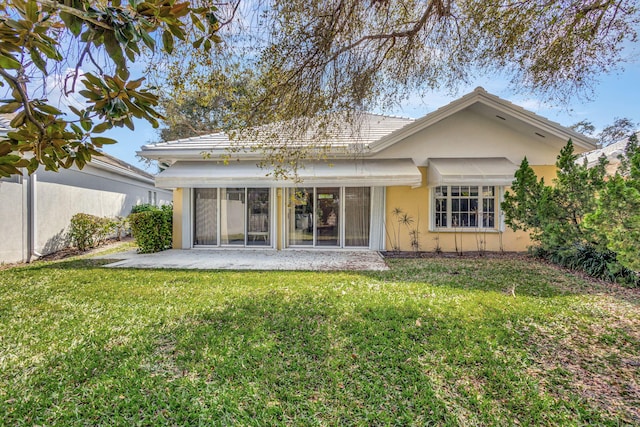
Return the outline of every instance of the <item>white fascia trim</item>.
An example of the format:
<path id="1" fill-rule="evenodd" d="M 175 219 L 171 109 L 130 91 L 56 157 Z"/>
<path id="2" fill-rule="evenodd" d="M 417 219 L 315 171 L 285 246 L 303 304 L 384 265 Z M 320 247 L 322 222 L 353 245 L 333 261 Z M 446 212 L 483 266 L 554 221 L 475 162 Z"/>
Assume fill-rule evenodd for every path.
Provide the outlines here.
<path id="1" fill-rule="evenodd" d="M 136 154 L 150 160 L 163 161 L 171 164 L 177 161 L 223 161 L 228 158 L 230 162 L 239 159 L 246 161 L 260 161 L 264 159 L 264 154 L 257 152 L 242 152 L 232 153 L 223 149 L 191 149 L 161 149 L 137 151 Z M 372 154 L 368 147 L 358 147 L 358 150 L 349 151 L 349 145 L 335 145 L 332 150 L 322 154 L 322 156 L 326 155 L 333 159 L 341 159 L 366 158 Z M 315 160 L 314 156 L 310 155 L 309 160 Z M 206 157 L 202 154 L 206 152 Z"/>
<path id="2" fill-rule="evenodd" d="M 514 117 L 522 121 L 565 140 L 572 139 L 574 144 L 588 150 L 592 150 L 597 147 L 597 140 L 583 135 L 537 114 L 526 110 L 510 102 L 502 100 L 499 98 L 489 94 L 485 94 L 484 98 L 479 98 L 478 101 L 484 104 L 509 114 Z"/>

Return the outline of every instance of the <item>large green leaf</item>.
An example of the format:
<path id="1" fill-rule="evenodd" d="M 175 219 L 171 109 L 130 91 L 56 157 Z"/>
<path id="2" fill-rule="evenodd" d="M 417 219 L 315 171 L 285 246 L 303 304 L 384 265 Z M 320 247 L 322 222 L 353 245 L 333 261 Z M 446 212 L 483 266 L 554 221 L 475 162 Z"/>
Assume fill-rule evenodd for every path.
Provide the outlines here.
<path id="1" fill-rule="evenodd" d="M 91 140 L 93 144 L 99 147 L 103 145 L 115 144 L 117 141 L 113 139 L 104 137 L 91 137 Z"/>
<path id="2" fill-rule="evenodd" d="M 18 69 L 21 67 L 21 63 L 18 61 L 12 56 L 10 56 L 0 53 L 0 68 L 7 69 Z"/>
<path id="3" fill-rule="evenodd" d="M 173 50 L 173 37 L 169 30 L 165 30 L 163 33 L 162 38 L 164 50 L 168 53 L 171 54 Z"/>

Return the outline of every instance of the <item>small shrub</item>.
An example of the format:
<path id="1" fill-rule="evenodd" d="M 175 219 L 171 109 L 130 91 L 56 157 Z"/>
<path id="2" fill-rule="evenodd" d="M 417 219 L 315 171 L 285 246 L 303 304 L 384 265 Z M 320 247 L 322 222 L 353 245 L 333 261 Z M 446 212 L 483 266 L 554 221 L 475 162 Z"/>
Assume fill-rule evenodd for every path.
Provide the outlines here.
<path id="1" fill-rule="evenodd" d="M 172 221 L 173 217 L 172 206 L 165 205 L 160 208 L 153 207 L 153 209 L 134 213 L 129 216 L 129 221 L 134 239 L 139 248 L 139 253 L 152 253 L 162 251 L 171 247 L 172 239 Z"/>
<path id="2" fill-rule="evenodd" d="M 640 286 L 640 276 L 620 263 L 615 252 L 608 250 L 599 250 L 595 247 L 591 245 L 576 245 L 574 247 L 551 251 L 540 248 L 542 247 L 533 248 L 533 254 L 540 257 L 573 270 L 583 271 L 590 276 L 595 278 L 612 282 L 616 282 L 629 287 L 636 287 Z"/>
<path id="3" fill-rule="evenodd" d="M 131 214 L 135 214 L 136 213 L 154 211 L 159 210 L 159 208 L 152 204 L 147 204 L 141 204 L 132 206 L 131 210 Z"/>
<path id="4" fill-rule="evenodd" d="M 115 219 L 111 220 L 112 228 L 116 235 L 116 240 L 120 240 L 130 232 L 129 227 L 129 221 L 127 217 L 117 216 Z"/>
<path id="5" fill-rule="evenodd" d="M 102 218 L 92 215 L 83 213 L 79 213 L 74 215 L 71 219 L 69 234 L 72 245 L 76 247 L 81 251 L 85 251 L 95 246 L 98 242 L 98 236 L 102 226 Z"/>
<path id="6" fill-rule="evenodd" d="M 95 246 L 99 246 L 99 245 L 103 244 L 107 237 L 113 234 L 115 230 L 115 224 L 112 218 L 103 217 L 102 218 L 98 218 L 97 223 L 97 230 L 95 236 Z"/>

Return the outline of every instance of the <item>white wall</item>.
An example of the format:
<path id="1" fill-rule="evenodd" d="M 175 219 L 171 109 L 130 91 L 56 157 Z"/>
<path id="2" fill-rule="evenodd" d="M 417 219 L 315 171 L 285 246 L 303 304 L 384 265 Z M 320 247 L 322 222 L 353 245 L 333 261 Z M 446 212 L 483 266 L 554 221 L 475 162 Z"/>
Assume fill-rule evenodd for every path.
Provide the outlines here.
<path id="1" fill-rule="evenodd" d="M 26 198 L 26 189 L 22 184 L 20 178 L 18 182 L 8 181 L 4 179 L 0 181 L 0 236 L 0 263 L 9 263 L 23 260 L 26 256 L 26 231 L 23 235 L 23 230 L 26 220 L 26 213 L 23 208 Z"/>
<path id="2" fill-rule="evenodd" d="M 505 126 L 499 119 L 490 119 L 475 112 L 467 110 L 463 110 L 397 143 L 375 155 L 374 158 L 404 158 L 411 157 L 417 166 L 427 166 L 428 158 L 485 157 L 505 157 L 518 166 L 526 155 L 530 164 L 536 165 L 554 164 L 560 149 L 566 142 L 550 136 L 546 138 L 538 138 L 535 134 L 527 135 Z"/>
<path id="3" fill-rule="evenodd" d="M 167 204 L 172 202 L 172 193 L 166 190 L 155 188 L 153 184 L 133 176 L 126 176 L 89 165 L 82 170 L 72 169 L 55 172 L 39 170 L 36 175 L 35 206 L 35 251 L 44 254 L 53 252 L 68 245 L 67 232 L 71 217 L 75 214 L 81 212 L 103 217 L 128 216 L 133 205 L 149 202 L 149 192 L 155 192 L 157 204 Z M 26 260 L 27 224 L 27 182 L 29 178 L 25 178 L 23 184 L 4 182 L 0 183 L 0 233 L 3 237 L 0 243 L 0 262 L 18 262 Z"/>

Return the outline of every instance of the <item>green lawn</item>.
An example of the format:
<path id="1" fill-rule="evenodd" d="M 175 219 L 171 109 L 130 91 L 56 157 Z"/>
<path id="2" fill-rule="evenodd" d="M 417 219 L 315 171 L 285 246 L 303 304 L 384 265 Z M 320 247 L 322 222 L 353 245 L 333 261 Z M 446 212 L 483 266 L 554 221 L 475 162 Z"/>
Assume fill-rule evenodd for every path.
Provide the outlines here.
<path id="1" fill-rule="evenodd" d="M 617 289 L 605 295 L 604 288 L 530 259 L 494 258 L 439 258 L 419 260 L 390 260 L 392 271 L 379 273 L 251 272 L 116 270 L 100 268 L 96 261 L 80 259 L 0 270 L 0 425 L 563 425 L 615 425 L 640 423 L 640 296 L 637 291 Z"/>

